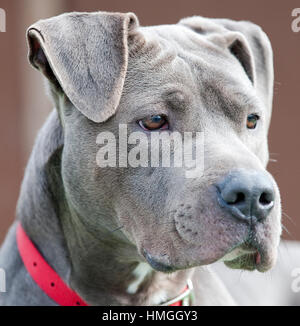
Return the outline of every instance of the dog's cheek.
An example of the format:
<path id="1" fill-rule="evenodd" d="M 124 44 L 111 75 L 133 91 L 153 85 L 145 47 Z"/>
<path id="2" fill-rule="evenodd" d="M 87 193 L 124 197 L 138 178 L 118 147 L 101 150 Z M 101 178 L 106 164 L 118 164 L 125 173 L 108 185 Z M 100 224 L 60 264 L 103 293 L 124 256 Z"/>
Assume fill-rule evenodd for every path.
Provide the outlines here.
<path id="1" fill-rule="evenodd" d="M 266 137 L 262 136 L 263 140 L 264 141 L 260 141 L 256 144 L 254 152 L 261 162 L 264 168 L 266 168 L 268 164 L 269 160 L 269 155 L 267 139 Z"/>

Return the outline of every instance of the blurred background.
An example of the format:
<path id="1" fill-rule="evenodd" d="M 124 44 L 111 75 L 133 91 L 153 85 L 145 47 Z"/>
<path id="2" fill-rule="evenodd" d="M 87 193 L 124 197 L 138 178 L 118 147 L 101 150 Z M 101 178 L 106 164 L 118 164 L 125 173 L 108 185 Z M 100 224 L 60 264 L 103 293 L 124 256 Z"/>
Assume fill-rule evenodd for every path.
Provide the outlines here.
<path id="1" fill-rule="evenodd" d="M 283 223 L 289 232 L 284 231 L 284 238 L 300 241 L 300 225 L 298 208 L 300 175 L 300 65 L 300 33 L 293 32 L 291 26 L 293 19 L 292 10 L 300 6 L 299 0 L 279 1 L 253 0 L 183 0 L 146 1 L 142 0 L 80 0 L 0 0 L 0 7 L 6 11 L 6 32 L 0 32 L 0 181 L 0 244 L 15 216 L 15 208 L 24 171 L 36 134 L 51 109 L 51 103 L 45 94 L 42 76 L 30 67 L 27 60 L 27 48 L 25 33 L 28 26 L 38 20 L 69 11 L 106 11 L 135 12 L 140 20 L 141 25 L 150 25 L 176 23 L 180 18 L 195 15 L 228 18 L 239 20 L 249 20 L 261 26 L 268 35 L 273 46 L 275 71 L 275 88 L 273 114 L 269 138 L 269 146 L 272 160 L 269 164 L 269 170 L 275 177 L 281 190 L 283 211 Z"/>

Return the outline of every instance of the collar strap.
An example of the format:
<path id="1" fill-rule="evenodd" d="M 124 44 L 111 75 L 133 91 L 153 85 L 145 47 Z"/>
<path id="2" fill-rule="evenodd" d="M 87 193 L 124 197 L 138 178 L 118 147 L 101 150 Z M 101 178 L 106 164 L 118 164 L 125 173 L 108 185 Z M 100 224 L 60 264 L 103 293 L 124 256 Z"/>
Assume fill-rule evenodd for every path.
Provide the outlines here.
<path id="1" fill-rule="evenodd" d="M 47 263 L 33 243 L 27 235 L 20 222 L 17 226 L 16 237 L 17 244 L 20 256 L 28 273 L 44 293 L 60 306 L 88 306 L 88 304 L 73 290 L 69 287 L 48 263 Z M 183 306 L 191 304 L 193 286 L 191 280 L 188 280 L 187 285 L 183 292 L 175 298 L 167 302 L 162 304 L 162 306 Z"/>
<path id="2" fill-rule="evenodd" d="M 163 306 L 188 306 L 192 305 L 193 301 L 193 284 L 190 278 L 187 281 L 187 285 L 182 293 L 173 299 L 170 300 L 160 305 Z"/>
<path id="3" fill-rule="evenodd" d="M 41 289 L 47 295 L 60 306 L 87 306 L 87 303 L 82 299 L 69 287 L 66 284 L 50 265 L 46 261 L 39 252 L 28 236 L 20 223 L 17 226 L 16 236 L 18 249 L 25 267 L 32 278 Z"/>

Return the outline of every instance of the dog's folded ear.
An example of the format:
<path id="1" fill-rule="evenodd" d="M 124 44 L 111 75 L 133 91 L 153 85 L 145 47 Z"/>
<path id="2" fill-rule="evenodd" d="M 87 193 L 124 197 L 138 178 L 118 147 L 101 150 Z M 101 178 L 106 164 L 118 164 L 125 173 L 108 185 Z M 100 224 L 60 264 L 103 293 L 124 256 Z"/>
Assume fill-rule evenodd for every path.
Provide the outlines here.
<path id="1" fill-rule="evenodd" d="M 27 35 L 29 50 L 29 59 L 32 65 L 39 70 L 53 83 L 61 87 L 64 92 L 77 109 L 88 118 L 95 122 L 103 122 L 115 113 L 119 103 L 127 70 L 128 58 L 128 37 L 138 27 L 138 18 L 132 13 L 123 14 L 119 13 L 98 12 L 94 13 L 70 13 L 39 21 L 28 28 Z"/>
<path id="2" fill-rule="evenodd" d="M 232 55 L 236 57 L 236 59 L 240 62 L 246 73 L 251 82 L 254 84 L 256 83 L 256 78 L 255 65 L 248 42 L 242 34 L 238 32 L 230 32 L 225 36 L 226 44 Z"/>
<path id="3" fill-rule="evenodd" d="M 247 21 L 235 21 L 227 19 L 210 19 L 198 16 L 182 19 L 179 23 L 184 25 L 201 34 L 214 42 L 225 45 L 227 48 L 239 61 L 243 67 L 248 77 L 252 82 L 257 91 L 259 96 L 263 99 L 270 115 L 271 112 L 273 95 L 274 72 L 273 74 L 273 57 L 272 50 L 269 39 L 259 26 Z"/>

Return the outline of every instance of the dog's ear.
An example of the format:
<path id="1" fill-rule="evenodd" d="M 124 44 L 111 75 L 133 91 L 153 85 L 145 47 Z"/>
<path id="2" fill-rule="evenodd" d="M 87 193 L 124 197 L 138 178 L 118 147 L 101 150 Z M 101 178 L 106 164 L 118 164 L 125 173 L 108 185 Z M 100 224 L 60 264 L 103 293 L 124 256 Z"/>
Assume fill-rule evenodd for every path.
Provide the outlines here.
<path id="1" fill-rule="evenodd" d="M 263 99 L 270 116 L 272 106 L 274 77 L 273 68 L 273 54 L 269 39 L 259 26 L 247 21 L 234 21 L 227 19 L 212 19 L 196 16 L 181 20 L 179 23 L 188 27 L 208 38 L 213 41 L 220 42 L 223 40 L 231 54 L 237 58 L 243 67 L 247 75 L 252 82 L 258 93 L 261 99 Z"/>
<path id="2" fill-rule="evenodd" d="M 238 61 L 240 62 L 246 73 L 248 77 L 253 84 L 256 83 L 256 78 L 255 65 L 248 42 L 242 34 L 237 32 L 229 32 L 225 38 L 226 42 L 226 45 L 233 56 L 235 56 Z"/>
<path id="3" fill-rule="evenodd" d="M 77 109 L 88 118 L 95 122 L 103 122 L 115 113 L 120 100 L 127 69 L 128 57 L 128 37 L 138 27 L 138 18 L 132 13 L 123 14 L 119 13 L 95 12 L 97 13 L 70 13 L 39 21 L 28 28 L 27 35 L 29 50 L 29 59 L 32 65 L 39 70 L 53 83 L 60 87 Z"/>

